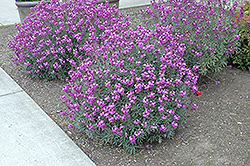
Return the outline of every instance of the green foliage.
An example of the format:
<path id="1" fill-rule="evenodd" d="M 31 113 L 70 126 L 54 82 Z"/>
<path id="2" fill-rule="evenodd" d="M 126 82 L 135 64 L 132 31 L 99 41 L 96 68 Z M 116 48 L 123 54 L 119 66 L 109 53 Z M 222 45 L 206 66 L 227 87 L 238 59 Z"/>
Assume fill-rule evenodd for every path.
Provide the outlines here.
<path id="1" fill-rule="evenodd" d="M 240 44 L 235 52 L 231 57 L 231 62 L 236 65 L 243 70 L 249 70 L 250 72 L 250 5 L 249 1 L 245 1 L 245 3 L 241 5 L 237 11 L 236 22 L 237 23 L 241 25 L 240 30 Z M 243 8 L 244 10 L 244 15 L 242 19 L 242 22 L 238 22 L 238 19 L 240 15 L 241 10 L 243 15 Z"/>
<path id="2" fill-rule="evenodd" d="M 233 64 L 238 65 L 236 66 L 242 69 L 242 70 L 246 70 L 250 71 L 250 40 L 248 38 L 244 37 L 245 38 L 241 39 L 241 44 L 234 54 L 231 56 L 231 60 Z"/>

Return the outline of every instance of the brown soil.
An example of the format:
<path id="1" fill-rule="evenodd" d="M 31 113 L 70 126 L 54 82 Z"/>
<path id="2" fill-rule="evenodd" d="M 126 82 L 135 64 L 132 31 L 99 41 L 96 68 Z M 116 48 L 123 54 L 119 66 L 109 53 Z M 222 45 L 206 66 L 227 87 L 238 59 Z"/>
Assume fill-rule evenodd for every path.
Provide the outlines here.
<path id="1" fill-rule="evenodd" d="M 64 84 L 64 81 L 57 81 L 45 82 L 38 79 L 31 78 L 20 66 L 15 66 L 10 59 L 14 56 L 14 52 L 7 47 L 8 40 L 17 32 L 14 26 L 0 28 L 0 67 L 4 69 L 33 99 L 68 135 L 98 166 L 117 165 L 190 165 L 249 165 L 250 161 L 250 73 L 237 69 L 225 69 L 211 78 L 204 77 L 200 79 L 199 88 L 203 95 L 197 96 L 194 95 L 190 98 L 199 105 L 199 109 L 195 111 L 187 111 L 188 119 L 185 128 L 179 129 L 174 138 L 164 140 L 160 143 L 154 144 L 152 148 L 140 150 L 137 154 L 133 155 L 126 153 L 123 149 L 109 145 L 104 145 L 96 140 L 90 139 L 83 135 L 77 130 L 67 129 L 68 120 L 60 115 L 57 110 L 64 109 L 60 96 L 65 93 L 61 89 Z M 221 84 L 216 84 L 214 80 L 219 80 Z"/>

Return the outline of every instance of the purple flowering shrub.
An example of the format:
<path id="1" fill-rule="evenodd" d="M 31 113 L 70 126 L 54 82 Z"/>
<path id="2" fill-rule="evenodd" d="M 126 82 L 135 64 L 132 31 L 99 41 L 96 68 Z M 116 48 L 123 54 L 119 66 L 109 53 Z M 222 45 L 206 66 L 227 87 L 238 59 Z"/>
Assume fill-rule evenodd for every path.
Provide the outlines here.
<path id="1" fill-rule="evenodd" d="M 227 61 L 230 54 L 232 54 L 239 42 L 238 28 L 234 22 L 237 3 L 236 1 L 230 9 L 229 4 L 226 0 L 209 0 L 197 2 L 196 0 L 166 0 L 168 1 L 159 0 L 159 2 L 153 0 L 150 7 L 145 8 L 147 9 L 141 12 L 144 17 L 153 17 L 160 25 L 164 26 L 173 25 L 173 34 L 179 37 L 178 42 L 181 43 L 185 43 L 186 49 L 183 55 L 185 61 L 190 68 L 197 64 L 199 67 L 198 73 L 204 75 L 210 72 L 217 72 L 227 65 Z"/>
<path id="2" fill-rule="evenodd" d="M 191 104 L 188 99 L 188 93 L 197 91 L 196 82 L 197 84 L 198 75 L 188 68 L 182 57 L 186 49 L 186 45 L 178 43 L 176 38 L 173 34 L 171 25 L 167 26 L 156 25 L 154 30 L 150 30 L 140 26 L 135 30 L 131 28 L 127 17 L 123 19 L 121 18 L 111 27 L 107 27 L 101 35 L 99 40 L 97 39 L 85 44 L 85 48 L 88 48 L 90 56 L 82 61 L 80 65 L 73 68 L 69 73 L 69 77 L 66 85 L 64 85 L 63 90 L 67 95 L 60 96 L 63 102 L 67 107 L 67 110 L 62 111 L 60 114 L 71 117 L 72 123 L 68 127 L 75 127 L 85 132 L 88 136 L 99 139 L 106 142 L 121 146 L 129 152 L 132 153 L 146 141 L 152 142 L 157 141 L 162 138 L 173 136 L 175 131 L 185 120 L 183 113 Z M 197 109 L 198 107 L 195 103 L 191 109 Z M 194 66 L 193 70 L 197 70 L 198 66 Z"/>
<path id="3" fill-rule="evenodd" d="M 59 0 L 51 0 L 50 4 L 42 1 L 31 10 L 31 14 L 26 18 L 21 26 L 17 24 L 15 25 L 18 30 L 17 35 L 13 37 L 13 41 L 9 41 L 9 47 L 15 51 L 16 57 L 13 58 L 15 65 L 22 64 L 33 77 L 49 80 L 56 78 L 64 79 L 68 76 L 68 72 L 73 66 L 78 64 L 89 55 L 83 44 L 89 41 L 92 36 L 98 37 L 104 31 L 105 27 L 111 26 L 116 21 L 116 17 L 118 14 L 118 9 L 114 6 L 111 8 L 108 7 L 108 3 L 96 6 L 97 0 L 92 1 L 88 0 L 77 0 L 60 3 Z"/>

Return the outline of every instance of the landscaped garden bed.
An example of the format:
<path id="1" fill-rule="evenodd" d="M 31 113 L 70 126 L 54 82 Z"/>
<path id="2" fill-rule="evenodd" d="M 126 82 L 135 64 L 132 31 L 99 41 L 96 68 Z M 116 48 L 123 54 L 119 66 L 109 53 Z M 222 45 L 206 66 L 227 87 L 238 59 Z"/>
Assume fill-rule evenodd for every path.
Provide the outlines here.
<path id="1" fill-rule="evenodd" d="M 6 48 L 7 44 L 1 50 L 1 57 L 0 61 L 2 61 L 1 67 L 19 83 L 27 92 L 43 109 L 47 114 L 51 116 L 78 145 L 97 165 L 139 165 L 143 164 L 152 165 L 197 165 L 206 164 L 219 165 L 228 164 L 244 165 L 249 159 L 249 113 L 248 109 L 249 105 L 249 72 L 245 72 L 237 69 L 229 69 L 225 68 L 216 76 L 207 75 L 200 78 L 198 86 L 202 94 L 198 96 L 194 93 L 190 95 L 190 100 L 199 105 L 199 109 L 194 111 L 184 111 L 183 113 L 187 119 L 187 124 L 184 123 L 185 128 L 180 128 L 175 135 L 170 135 L 170 139 L 158 139 L 157 143 L 150 143 L 146 142 L 138 152 L 134 155 L 126 153 L 123 148 L 112 145 L 104 145 L 96 139 L 88 138 L 77 129 L 69 129 L 70 123 L 70 119 L 61 116 L 59 112 L 66 109 L 60 100 L 60 96 L 64 94 L 61 89 L 65 82 L 60 80 L 55 81 L 45 82 L 38 79 L 33 79 L 18 66 L 13 66 L 10 59 L 15 54 Z M 5 41 L 9 40 L 10 35 L 16 35 L 15 27 L 1 28 L 1 38 Z M 130 21 L 139 22 L 138 17 L 133 18 L 133 14 L 138 15 L 139 9 L 119 11 L 122 13 L 133 13 L 130 16 Z M 175 128 L 173 122 L 171 127 Z"/>

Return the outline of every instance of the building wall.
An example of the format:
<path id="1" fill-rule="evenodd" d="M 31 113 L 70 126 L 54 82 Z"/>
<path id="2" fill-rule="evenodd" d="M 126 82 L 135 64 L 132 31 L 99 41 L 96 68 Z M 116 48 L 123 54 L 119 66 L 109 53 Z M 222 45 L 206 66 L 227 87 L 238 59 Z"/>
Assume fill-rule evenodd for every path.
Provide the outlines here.
<path id="1" fill-rule="evenodd" d="M 149 5 L 151 0 L 120 0 L 119 3 L 119 7 L 120 9 L 125 8 L 134 7 L 136 6 Z M 230 7 L 233 3 L 233 2 L 237 1 L 238 3 L 242 3 L 245 1 L 243 0 L 227 0 L 228 3 L 231 4 Z M 201 0 L 197 0 L 198 2 Z"/>
<path id="2" fill-rule="evenodd" d="M 120 0 L 119 3 L 119 7 L 120 9 L 125 8 L 139 6 L 151 4 L 150 3 L 151 0 Z"/>

